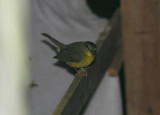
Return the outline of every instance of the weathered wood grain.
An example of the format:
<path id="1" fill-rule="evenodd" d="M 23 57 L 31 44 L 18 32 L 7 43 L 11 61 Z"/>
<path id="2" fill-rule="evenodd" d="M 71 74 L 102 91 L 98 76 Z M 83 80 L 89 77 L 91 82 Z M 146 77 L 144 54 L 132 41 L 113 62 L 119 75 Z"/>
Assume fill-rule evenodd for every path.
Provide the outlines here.
<path id="1" fill-rule="evenodd" d="M 125 66 L 126 82 L 126 87 L 127 107 L 127 115 L 160 115 L 160 1 L 158 0 L 121 0 L 122 10 L 123 35 L 124 53 Z"/>
<path id="2" fill-rule="evenodd" d="M 94 92 L 96 88 L 100 82 L 102 78 L 114 56 L 118 48 L 120 47 L 121 43 L 121 24 L 120 11 L 118 10 L 114 15 L 110 22 L 107 26 L 102 34 L 101 34 L 99 39 L 97 43 L 98 49 L 98 54 L 96 60 L 96 61 L 87 71 L 88 75 L 87 77 L 77 76 L 75 78 L 65 95 L 56 109 L 54 113 L 54 115 L 78 115 L 81 111 L 84 106 Z"/>

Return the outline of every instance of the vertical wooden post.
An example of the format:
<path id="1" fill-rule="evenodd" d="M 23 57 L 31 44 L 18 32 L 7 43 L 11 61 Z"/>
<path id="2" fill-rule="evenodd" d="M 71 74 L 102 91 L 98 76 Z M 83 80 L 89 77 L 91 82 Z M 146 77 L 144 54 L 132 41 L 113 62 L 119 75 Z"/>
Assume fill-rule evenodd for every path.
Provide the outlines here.
<path id="1" fill-rule="evenodd" d="M 27 23 L 29 18 L 28 10 L 29 8 L 29 1 L 27 0 L 0 0 L 0 115 L 29 115 L 28 107 L 27 106 L 28 103 L 25 96 L 28 92 L 27 87 L 29 81 L 29 77 L 28 54 L 28 50 L 26 41 L 28 38 L 27 34 L 28 32 L 28 28 L 27 28 L 29 24 Z"/>
<path id="2" fill-rule="evenodd" d="M 122 14 L 122 21 L 123 35 L 124 55 L 126 80 L 127 114 L 128 115 L 160 115 L 160 1 L 158 0 L 121 0 L 122 10 L 121 8 Z"/>

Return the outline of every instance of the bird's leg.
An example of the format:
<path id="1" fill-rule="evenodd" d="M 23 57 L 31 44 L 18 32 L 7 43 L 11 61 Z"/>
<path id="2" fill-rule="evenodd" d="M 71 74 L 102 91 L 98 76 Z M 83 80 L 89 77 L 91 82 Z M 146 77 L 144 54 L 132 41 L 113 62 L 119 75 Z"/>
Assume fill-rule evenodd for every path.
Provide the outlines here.
<path id="1" fill-rule="evenodd" d="M 78 75 L 79 74 L 80 76 L 80 71 L 76 68 L 74 68 Z"/>
<path id="2" fill-rule="evenodd" d="M 76 71 L 78 75 L 87 76 L 87 73 L 85 69 L 84 68 L 80 68 L 79 70 L 76 68 L 74 68 Z"/>
<path id="3" fill-rule="evenodd" d="M 88 75 L 86 69 L 82 68 L 79 70 L 84 76 L 87 76 Z"/>

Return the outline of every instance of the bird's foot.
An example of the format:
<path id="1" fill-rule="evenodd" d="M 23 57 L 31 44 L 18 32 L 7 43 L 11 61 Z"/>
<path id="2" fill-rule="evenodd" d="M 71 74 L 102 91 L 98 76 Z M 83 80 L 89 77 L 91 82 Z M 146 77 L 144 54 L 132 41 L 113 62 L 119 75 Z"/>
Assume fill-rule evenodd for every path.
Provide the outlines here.
<path id="1" fill-rule="evenodd" d="M 81 76 L 87 76 L 88 75 L 86 70 L 83 68 L 82 68 L 78 70 L 76 68 L 74 69 L 78 72 L 76 74 L 80 75 Z"/>

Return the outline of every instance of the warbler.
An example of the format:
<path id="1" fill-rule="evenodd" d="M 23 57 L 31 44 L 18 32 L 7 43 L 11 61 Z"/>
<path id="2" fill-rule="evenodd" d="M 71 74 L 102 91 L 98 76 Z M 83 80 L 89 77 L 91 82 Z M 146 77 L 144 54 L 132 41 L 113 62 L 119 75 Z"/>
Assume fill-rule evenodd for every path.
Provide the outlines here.
<path id="1" fill-rule="evenodd" d="M 45 33 L 42 33 L 42 35 L 46 37 L 55 44 L 56 49 L 57 51 L 57 55 L 54 57 L 52 57 L 60 60 L 60 61 L 64 61 L 65 63 L 71 67 L 72 67 L 76 70 L 78 74 L 83 74 L 81 75 L 87 76 L 87 73 L 84 68 L 87 67 L 92 64 L 95 60 L 96 56 L 96 52 L 97 48 L 95 44 L 94 43 L 89 41 L 81 42 L 77 42 L 71 43 L 67 45 L 60 42 L 55 39 L 49 35 Z"/>

